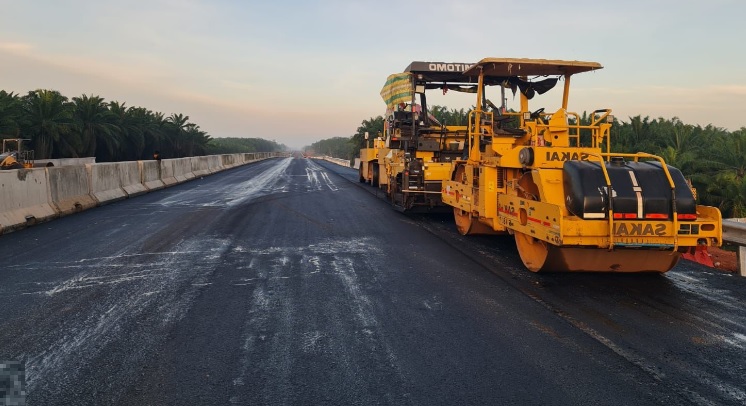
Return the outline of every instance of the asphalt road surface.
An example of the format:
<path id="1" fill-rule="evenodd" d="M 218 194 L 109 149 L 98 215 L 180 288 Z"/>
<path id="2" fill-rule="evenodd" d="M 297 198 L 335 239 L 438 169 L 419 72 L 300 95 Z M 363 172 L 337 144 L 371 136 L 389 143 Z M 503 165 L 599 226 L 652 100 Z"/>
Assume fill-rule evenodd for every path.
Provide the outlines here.
<path id="1" fill-rule="evenodd" d="M 448 216 L 407 216 L 393 210 L 370 186 L 358 183 L 356 171 L 321 161 L 288 157 L 259 162 L 6 235 L 0 237 L 0 361 L 21 361 L 25 368 L 28 405 L 442 405 L 744 405 L 746 399 L 746 280 L 683 261 L 666 275 L 533 274 L 523 269 L 511 238 L 461 237 Z"/>

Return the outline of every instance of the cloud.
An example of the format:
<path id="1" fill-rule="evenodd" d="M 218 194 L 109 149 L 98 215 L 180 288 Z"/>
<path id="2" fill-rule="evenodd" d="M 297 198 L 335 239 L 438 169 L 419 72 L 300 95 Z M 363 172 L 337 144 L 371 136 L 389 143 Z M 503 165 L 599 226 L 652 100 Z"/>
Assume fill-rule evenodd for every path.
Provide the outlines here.
<path id="1" fill-rule="evenodd" d="M 34 49 L 33 45 L 29 43 L 17 42 L 0 42 L 0 50 L 6 51 L 10 53 L 19 54 L 24 54 L 28 53 Z"/>

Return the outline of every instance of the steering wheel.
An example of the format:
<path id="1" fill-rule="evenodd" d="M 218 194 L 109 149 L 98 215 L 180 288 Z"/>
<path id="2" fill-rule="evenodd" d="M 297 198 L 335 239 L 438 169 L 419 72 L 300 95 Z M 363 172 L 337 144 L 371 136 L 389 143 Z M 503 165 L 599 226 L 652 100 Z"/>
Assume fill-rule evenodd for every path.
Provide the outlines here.
<path id="1" fill-rule="evenodd" d="M 537 119 L 543 113 L 545 109 L 544 108 L 540 108 L 531 113 L 531 118 L 533 119 Z"/>

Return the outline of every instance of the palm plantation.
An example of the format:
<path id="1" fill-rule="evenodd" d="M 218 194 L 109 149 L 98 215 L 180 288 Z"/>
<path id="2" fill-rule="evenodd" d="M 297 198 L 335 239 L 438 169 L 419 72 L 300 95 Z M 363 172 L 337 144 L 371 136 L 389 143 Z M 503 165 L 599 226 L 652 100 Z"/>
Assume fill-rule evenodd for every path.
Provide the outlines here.
<path id="1" fill-rule="evenodd" d="M 205 155 L 212 138 L 196 124 L 189 122 L 189 115 L 173 114 L 166 118 L 163 113 L 153 112 L 143 107 L 129 107 L 124 103 L 115 101 L 107 102 L 103 97 L 92 95 L 83 95 L 69 99 L 56 91 L 39 89 L 22 95 L 0 91 L 0 138 L 25 138 L 31 140 L 29 148 L 35 150 L 36 158 L 95 157 L 98 162 L 148 159 L 158 149 L 162 157 L 171 158 Z"/>

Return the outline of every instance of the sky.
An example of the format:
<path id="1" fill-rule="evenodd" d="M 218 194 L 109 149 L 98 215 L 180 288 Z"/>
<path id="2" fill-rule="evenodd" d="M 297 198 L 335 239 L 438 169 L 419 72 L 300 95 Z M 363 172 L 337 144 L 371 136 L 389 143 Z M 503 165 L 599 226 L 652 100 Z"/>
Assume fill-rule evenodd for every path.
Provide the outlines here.
<path id="1" fill-rule="evenodd" d="M 190 0 L 0 0 L 0 89 L 23 94 L 39 88 L 57 90 L 69 98 L 86 94 L 166 113 L 183 113 L 213 137 L 259 137 L 300 148 L 322 139 L 354 134 L 363 120 L 384 114 L 385 106 L 378 93 L 389 74 L 402 72 L 411 61 L 476 62 L 486 57 L 563 59 L 600 62 L 605 69 L 573 77 L 569 109 L 580 113 L 608 107 L 621 122 L 636 115 L 680 119 L 683 123 L 737 130 L 746 125 L 746 0 L 610 0 L 456 1 L 322 0 L 318 1 Z M 446 98 L 428 102 L 454 108 L 468 107 L 473 101 L 450 103 Z"/>

